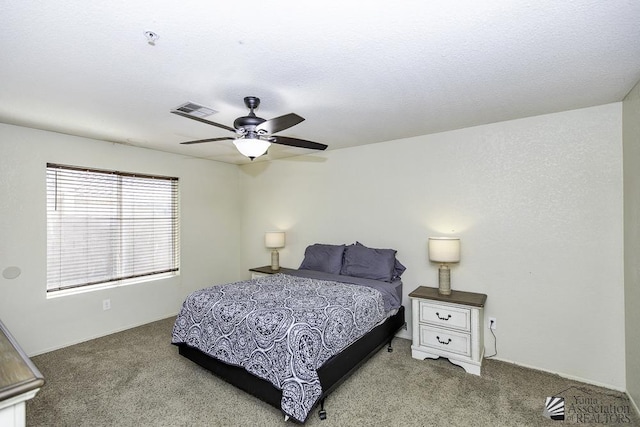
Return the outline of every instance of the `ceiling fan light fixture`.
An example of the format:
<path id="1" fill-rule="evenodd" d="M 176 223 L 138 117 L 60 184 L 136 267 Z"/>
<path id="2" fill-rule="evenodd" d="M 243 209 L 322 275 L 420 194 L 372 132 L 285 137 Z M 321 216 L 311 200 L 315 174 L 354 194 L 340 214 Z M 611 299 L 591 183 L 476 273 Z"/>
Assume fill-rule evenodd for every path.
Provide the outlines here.
<path id="1" fill-rule="evenodd" d="M 240 153 L 252 160 L 265 154 L 271 144 L 270 142 L 260 139 L 243 138 L 234 140 L 234 144 Z"/>

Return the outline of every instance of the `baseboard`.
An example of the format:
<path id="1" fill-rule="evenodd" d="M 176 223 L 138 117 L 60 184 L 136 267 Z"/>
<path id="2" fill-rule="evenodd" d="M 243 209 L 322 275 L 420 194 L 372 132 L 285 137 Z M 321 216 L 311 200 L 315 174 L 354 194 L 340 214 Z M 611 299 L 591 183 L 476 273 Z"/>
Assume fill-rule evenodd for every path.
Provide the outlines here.
<path id="1" fill-rule="evenodd" d="M 407 330 L 403 328 L 395 335 L 396 337 L 405 339 L 410 340 L 412 340 L 412 337 Z"/>
<path id="2" fill-rule="evenodd" d="M 637 415 L 640 417 L 640 409 L 636 402 L 635 402 L 631 396 L 628 392 L 625 392 L 629 400 Z"/>
<path id="3" fill-rule="evenodd" d="M 161 317 L 126 326 L 100 334 L 95 335 L 75 341 L 70 342 L 57 346 L 49 348 L 29 354 L 28 357 L 33 357 L 53 351 L 81 343 L 106 336 L 150 323 L 168 318 L 168 317 L 177 316 L 178 312 L 174 312 L 161 316 Z M 401 329 L 396 335 L 397 337 L 411 340 L 412 338 L 406 329 Z"/>
<path id="4" fill-rule="evenodd" d="M 608 384 L 603 383 L 571 375 L 565 374 L 555 371 L 525 364 L 505 359 L 495 357 L 491 357 L 491 359 L 497 360 L 526 368 L 549 373 L 557 375 L 564 378 L 572 380 L 581 382 L 592 385 L 605 388 L 612 390 L 621 392 L 626 394 L 626 390 L 622 388 Z"/>
<path id="5" fill-rule="evenodd" d="M 144 325 L 158 321 L 177 316 L 178 312 L 174 312 L 149 320 L 142 321 L 141 323 L 132 324 L 113 330 L 104 333 L 74 341 L 50 348 L 45 349 L 28 355 L 30 358 L 74 345 L 113 334 Z"/>

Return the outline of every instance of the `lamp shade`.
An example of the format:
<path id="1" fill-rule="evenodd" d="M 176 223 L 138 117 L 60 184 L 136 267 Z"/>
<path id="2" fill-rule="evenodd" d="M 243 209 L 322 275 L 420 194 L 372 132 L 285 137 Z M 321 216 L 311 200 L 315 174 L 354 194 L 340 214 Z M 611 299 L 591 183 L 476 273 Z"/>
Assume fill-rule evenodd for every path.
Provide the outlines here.
<path id="1" fill-rule="evenodd" d="M 240 153 L 247 157 L 252 158 L 250 159 L 256 158 L 264 154 L 267 150 L 271 144 L 270 142 L 255 138 L 243 138 L 234 140 L 234 144 Z"/>
<path id="2" fill-rule="evenodd" d="M 429 237 L 428 242 L 428 246 L 429 258 L 431 261 L 445 263 L 454 263 L 460 261 L 460 239 L 456 237 Z"/>
<path id="3" fill-rule="evenodd" d="M 285 232 L 279 231 L 273 231 L 271 232 L 265 232 L 265 246 L 272 249 L 285 247 Z"/>

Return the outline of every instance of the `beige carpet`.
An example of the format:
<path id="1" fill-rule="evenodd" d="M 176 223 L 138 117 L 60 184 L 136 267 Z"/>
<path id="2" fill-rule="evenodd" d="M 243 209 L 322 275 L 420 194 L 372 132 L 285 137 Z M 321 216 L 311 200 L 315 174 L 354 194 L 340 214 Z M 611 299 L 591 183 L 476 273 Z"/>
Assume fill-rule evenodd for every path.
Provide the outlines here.
<path id="1" fill-rule="evenodd" d="M 321 422 L 315 409 L 305 426 L 556 426 L 569 424 L 582 425 L 640 425 L 640 421 L 624 394 L 568 380 L 551 374 L 519 367 L 495 360 L 485 360 L 481 377 L 470 375 L 444 359 L 420 361 L 410 358 L 410 340 L 394 339 L 394 353 L 382 350 L 337 389 L 326 401 L 327 419 Z M 27 426 L 295 426 L 292 422 L 285 423 L 280 411 L 218 379 L 192 362 L 178 355 L 176 347 L 170 344 L 173 317 L 126 331 L 34 357 L 33 361 L 45 376 L 46 384 L 36 397 L 27 403 Z M 546 397 L 560 394 L 565 398 L 566 421 L 553 421 L 542 416 Z"/>

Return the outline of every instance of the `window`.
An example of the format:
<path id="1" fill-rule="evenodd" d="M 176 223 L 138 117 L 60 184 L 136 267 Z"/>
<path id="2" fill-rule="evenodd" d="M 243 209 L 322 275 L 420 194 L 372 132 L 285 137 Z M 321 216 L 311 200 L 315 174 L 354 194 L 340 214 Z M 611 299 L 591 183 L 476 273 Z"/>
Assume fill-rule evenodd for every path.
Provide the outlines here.
<path id="1" fill-rule="evenodd" d="M 50 295 L 58 291 L 90 286 L 102 287 L 139 281 L 148 278 L 158 278 L 178 274 L 179 264 L 178 178 L 143 175 L 110 171 L 104 171 L 52 164 L 47 164 L 47 291 Z"/>

